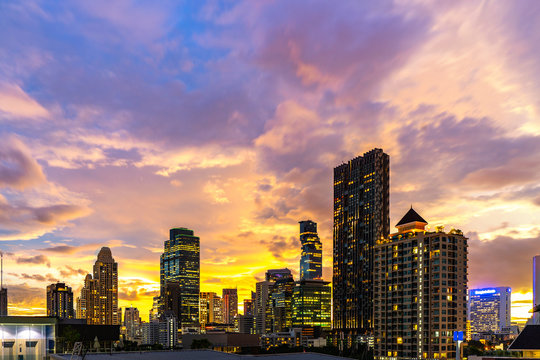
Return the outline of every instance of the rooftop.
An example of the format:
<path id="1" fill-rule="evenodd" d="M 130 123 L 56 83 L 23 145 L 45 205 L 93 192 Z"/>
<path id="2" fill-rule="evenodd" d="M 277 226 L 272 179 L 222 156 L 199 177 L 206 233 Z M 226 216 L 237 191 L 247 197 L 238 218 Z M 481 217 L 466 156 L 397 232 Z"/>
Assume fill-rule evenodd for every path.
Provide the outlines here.
<path id="1" fill-rule="evenodd" d="M 410 209 L 397 224 L 396 227 L 407 224 L 418 222 L 422 223 L 427 224 L 427 220 L 426 222 L 412 207 Z"/>
<path id="2" fill-rule="evenodd" d="M 512 351 L 529 350 L 540 350 L 540 325 L 527 325 L 514 341 L 511 344 L 508 349 Z"/>
<path id="3" fill-rule="evenodd" d="M 88 353 L 85 358 L 89 360 L 141 360 L 145 359 L 166 360 L 171 360 L 180 358 L 194 360 L 226 360 L 230 359 L 245 360 L 260 358 L 261 360 L 265 359 L 288 360 L 319 360 L 346 359 L 341 357 L 323 354 L 306 352 L 307 353 L 292 353 L 280 354 L 258 355 L 242 355 L 232 354 L 208 350 L 185 350 L 181 351 L 138 352 L 122 353 L 123 352 L 108 354 L 94 354 Z M 51 359 L 70 359 L 71 354 L 51 354 Z"/>

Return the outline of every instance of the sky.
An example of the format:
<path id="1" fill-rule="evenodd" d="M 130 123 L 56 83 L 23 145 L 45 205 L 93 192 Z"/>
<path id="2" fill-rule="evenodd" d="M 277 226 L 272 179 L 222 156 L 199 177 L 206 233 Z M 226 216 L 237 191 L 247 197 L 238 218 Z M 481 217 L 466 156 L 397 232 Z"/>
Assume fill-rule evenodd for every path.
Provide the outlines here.
<path id="1" fill-rule="evenodd" d="M 170 227 L 190 227 L 201 240 L 201 290 L 221 293 L 221 288 L 238 287 L 240 303 L 271 268 L 289 267 L 297 277 L 300 252 L 298 220 L 310 219 L 318 223 L 324 251 L 323 277 L 331 281 L 333 167 L 376 147 L 390 155 L 391 225 L 395 224 L 411 205 L 434 227 L 461 228 L 469 239 L 469 287 L 512 286 L 514 320 L 524 321 L 531 306 L 532 256 L 540 253 L 540 4 L 536 1 L 319 1 L 63 1 L 0 1 L 0 249 L 4 254 L 4 284 L 9 288 L 9 314 L 45 314 L 45 286 L 59 280 L 67 283 L 77 296 L 101 246 L 109 246 L 119 266 L 120 306 L 137 306 L 145 320 L 159 287 L 159 258 Z"/>

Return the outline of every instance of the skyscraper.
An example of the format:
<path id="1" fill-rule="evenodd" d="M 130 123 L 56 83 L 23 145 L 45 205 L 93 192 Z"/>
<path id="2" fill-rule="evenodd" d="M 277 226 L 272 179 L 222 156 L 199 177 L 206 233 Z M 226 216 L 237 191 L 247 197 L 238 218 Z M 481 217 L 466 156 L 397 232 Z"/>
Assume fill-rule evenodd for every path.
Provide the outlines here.
<path id="1" fill-rule="evenodd" d="M 492 288 L 473 289 L 469 291 L 468 312 L 468 319 L 470 323 L 472 334 L 487 333 L 501 333 L 511 327 L 511 289 L 508 287 L 496 287 Z"/>
<path id="2" fill-rule="evenodd" d="M 181 317 L 182 307 L 182 290 L 179 282 L 171 280 L 166 282 L 162 292 L 161 303 L 161 313 L 168 312 L 173 314 L 177 320 Z"/>
<path id="3" fill-rule="evenodd" d="M 7 290 L 8 289 L 3 286 L 3 252 L 0 252 L 0 316 L 7 316 L 8 314 L 8 297 Z"/>
<path id="4" fill-rule="evenodd" d="M 354 339 L 359 335 L 371 334 L 373 326 L 372 316 L 373 306 L 373 247 L 376 241 L 386 237 L 389 233 L 389 156 L 380 149 L 374 149 L 339 166 L 334 169 L 334 218 L 333 241 L 333 326 L 334 340 L 345 339 L 345 346 L 351 346 Z"/>
<path id="5" fill-rule="evenodd" d="M 223 309 L 222 313 L 223 315 L 224 323 L 229 324 L 234 324 L 234 319 L 238 314 L 238 298 L 237 289 L 236 288 L 232 289 L 222 289 L 222 299 Z"/>
<path id="6" fill-rule="evenodd" d="M 302 249 L 300 264 L 300 280 L 317 280 L 322 279 L 322 244 L 317 233 L 317 223 L 310 220 L 300 221 L 300 238 Z"/>
<path id="7" fill-rule="evenodd" d="M 194 231 L 186 228 L 174 228 L 170 230 L 170 239 L 165 241 L 164 246 L 164 251 L 160 259 L 160 271 L 161 297 L 165 292 L 165 284 L 172 281 L 177 282 L 180 288 L 180 294 L 181 304 L 180 315 L 178 318 L 179 328 L 194 327 L 198 327 L 199 319 L 199 300 L 200 278 L 200 241 L 199 237 L 194 236 Z"/>
<path id="8" fill-rule="evenodd" d="M 94 276 L 88 274 L 85 279 L 85 283 L 81 291 L 81 295 L 78 300 L 77 309 L 77 317 L 86 318 L 88 324 L 113 325 L 120 325 L 120 316 L 118 308 L 118 264 L 114 260 L 110 248 L 106 247 L 102 247 L 93 268 Z"/>
<path id="9" fill-rule="evenodd" d="M 425 231 L 427 222 L 411 208 L 396 226 L 398 232 L 378 241 L 374 249 L 374 360 L 437 359 L 456 359 L 456 344 L 453 340 L 453 331 L 466 331 L 467 263 L 467 240 L 459 230 L 452 230 L 446 234 L 441 227 L 434 232 Z"/>
<path id="10" fill-rule="evenodd" d="M 70 319 L 74 318 L 73 295 L 71 287 L 65 285 L 65 283 L 58 283 L 47 286 L 47 316 L 60 318 L 65 319 Z"/>
<path id="11" fill-rule="evenodd" d="M 200 292 L 200 321 L 201 329 L 204 330 L 206 323 L 223 323 L 222 310 L 222 299 L 214 292 Z"/>
<path id="12" fill-rule="evenodd" d="M 320 280 L 299 280 L 293 290 L 292 299 L 292 327 L 302 327 L 306 326 L 315 327 L 319 326 L 324 330 L 331 330 L 331 288 L 328 282 Z"/>
<path id="13" fill-rule="evenodd" d="M 537 308 L 540 304 L 540 255 L 533 256 L 533 308 Z M 533 312 L 532 320 L 533 318 L 532 324 L 536 325 L 540 324 L 540 312 Z"/>
<path id="14" fill-rule="evenodd" d="M 272 289 L 275 282 L 280 279 L 287 278 L 292 279 L 292 274 L 290 270 L 285 268 L 286 269 L 278 269 L 268 270 L 265 275 L 265 281 L 263 281 L 256 283 L 256 290 L 254 307 L 254 311 L 256 319 L 256 333 L 265 335 L 267 326 L 266 327 L 267 321 L 266 316 L 269 304 Z"/>
<path id="15" fill-rule="evenodd" d="M 141 342 L 142 340 L 142 331 L 141 320 L 139 312 L 137 308 L 131 307 L 126 307 L 124 313 L 124 320 L 123 322 L 126 329 L 126 335 L 127 340 Z"/>

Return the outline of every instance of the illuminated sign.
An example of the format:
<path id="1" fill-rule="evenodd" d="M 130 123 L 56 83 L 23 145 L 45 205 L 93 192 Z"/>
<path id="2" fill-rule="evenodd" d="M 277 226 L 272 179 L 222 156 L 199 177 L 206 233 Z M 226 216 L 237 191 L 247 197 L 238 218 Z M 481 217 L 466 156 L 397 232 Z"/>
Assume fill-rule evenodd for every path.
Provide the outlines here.
<path id="1" fill-rule="evenodd" d="M 474 290 L 473 293 L 475 295 L 482 295 L 493 294 L 497 293 L 497 290 L 495 289 L 482 289 L 480 290 Z"/>

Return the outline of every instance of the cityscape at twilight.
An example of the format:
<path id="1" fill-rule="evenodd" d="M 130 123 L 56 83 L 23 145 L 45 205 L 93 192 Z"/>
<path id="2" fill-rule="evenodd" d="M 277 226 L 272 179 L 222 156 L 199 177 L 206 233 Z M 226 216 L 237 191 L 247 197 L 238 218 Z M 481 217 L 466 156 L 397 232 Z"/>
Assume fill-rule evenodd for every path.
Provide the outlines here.
<path id="1" fill-rule="evenodd" d="M 416 212 L 414 232 L 453 234 L 458 251 L 466 254 L 463 290 L 511 287 L 511 321 L 522 326 L 533 316 L 533 257 L 540 254 L 540 75 L 540 1 L 473 1 L 429 2 L 418 0 L 364 2 L 350 1 L 222 1 L 140 2 L 135 0 L 59 2 L 35 0 L 23 1 L 0 2 L 0 249 L 3 255 L 2 286 L 8 289 L 8 315 L 47 316 L 47 286 L 60 282 L 72 288 L 74 301 L 90 287 L 84 285 L 100 255 L 117 263 L 118 308 L 135 307 L 147 322 L 165 288 L 163 272 L 167 242 L 179 236 L 199 238 L 200 270 L 200 292 L 224 295 L 223 289 L 237 289 L 238 314 L 244 314 L 244 299 L 251 299 L 258 283 L 268 279 L 267 270 L 289 269 L 295 282 L 303 279 L 301 229 L 315 229 L 322 247 L 322 264 L 313 278 L 326 281 L 329 294 L 338 278 L 333 261 L 352 262 L 350 255 L 338 255 L 334 243 L 340 235 L 338 193 L 352 197 L 352 188 L 336 190 L 339 180 L 336 171 L 358 157 L 387 156 L 388 210 L 377 240 L 401 239 L 402 230 L 395 227 L 412 208 Z M 372 175 L 363 168 L 362 185 Z"/>

